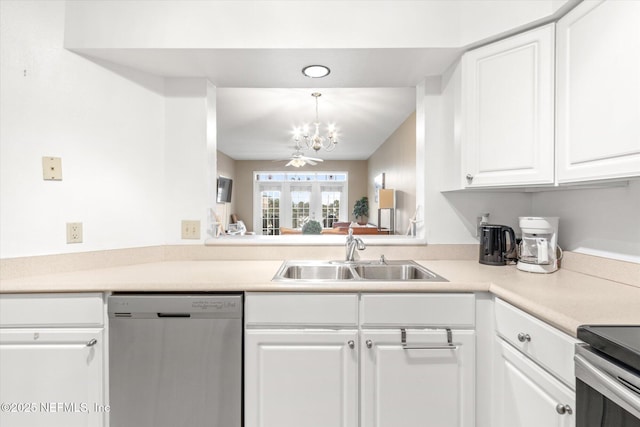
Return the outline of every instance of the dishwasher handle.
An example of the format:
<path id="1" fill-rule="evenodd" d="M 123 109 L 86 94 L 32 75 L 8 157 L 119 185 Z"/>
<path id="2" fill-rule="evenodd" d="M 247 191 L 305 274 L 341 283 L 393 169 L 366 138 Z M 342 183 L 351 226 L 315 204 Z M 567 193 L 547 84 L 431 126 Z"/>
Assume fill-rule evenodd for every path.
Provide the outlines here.
<path id="1" fill-rule="evenodd" d="M 158 312 L 157 315 L 158 318 L 190 318 L 192 314 L 188 313 L 166 313 Z"/>

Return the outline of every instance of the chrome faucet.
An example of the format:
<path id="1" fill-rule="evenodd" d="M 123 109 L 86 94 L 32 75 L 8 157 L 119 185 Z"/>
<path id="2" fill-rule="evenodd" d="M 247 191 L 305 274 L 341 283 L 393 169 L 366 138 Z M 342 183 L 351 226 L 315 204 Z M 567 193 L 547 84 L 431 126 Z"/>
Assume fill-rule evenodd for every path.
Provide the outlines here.
<path id="1" fill-rule="evenodd" d="M 353 236 L 353 230 L 350 226 L 345 246 L 346 250 L 346 262 L 353 262 L 354 258 L 355 250 L 363 250 L 367 248 L 363 241 L 359 238 Z"/>

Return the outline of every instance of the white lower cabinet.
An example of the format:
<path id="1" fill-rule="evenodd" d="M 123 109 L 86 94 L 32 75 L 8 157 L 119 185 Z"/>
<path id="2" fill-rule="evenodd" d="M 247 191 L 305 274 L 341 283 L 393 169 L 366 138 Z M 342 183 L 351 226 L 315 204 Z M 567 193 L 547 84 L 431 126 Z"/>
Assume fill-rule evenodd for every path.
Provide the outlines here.
<path id="1" fill-rule="evenodd" d="M 84 330 L 38 329 L 0 330 L 0 400 L 5 406 L 0 414 L 0 425 L 16 427 L 57 426 L 71 427 L 78 426 L 101 426 L 104 414 L 103 373 L 103 329 Z"/>
<path id="2" fill-rule="evenodd" d="M 452 338 L 455 348 L 446 348 L 447 339 L 445 330 L 406 330 L 408 345 L 416 348 L 407 350 L 401 345 L 401 330 L 368 330 L 361 333 L 361 426 L 392 427 L 422 427 L 426 426 L 453 427 L 474 426 L 475 335 L 473 331 L 452 331 Z"/>
<path id="3" fill-rule="evenodd" d="M 551 375 L 501 339 L 497 338 L 498 354 L 497 369 L 496 406 L 495 427 L 575 427 L 575 393 Z"/>
<path id="4" fill-rule="evenodd" d="M 246 298 L 245 331 L 245 427 L 358 427 L 473 427 L 475 423 L 475 363 L 474 294 L 343 294 L 247 293 Z M 332 314 L 333 306 L 340 310 L 339 323 Z M 402 344 L 402 328 L 405 332 L 406 349 Z"/>
<path id="5" fill-rule="evenodd" d="M 337 426 L 356 427 L 358 422 L 357 406 L 358 386 L 358 371 L 357 330 L 326 331 L 302 330 L 249 330 L 245 336 L 246 349 L 245 358 L 245 426 L 312 427 Z"/>
<path id="6" fill-rule="evenodd" d="M 108 417 L 105 386 L 106 373 L 105 356 L 104 306 L 102 294 L 35 294 L 31 295 L 0 295 L 0 401 L 3 405 L 0 414 L 0 425 L 16 427 L 98 427 L 106 425 Z"/>
<path id="7" fill-rule="evenodd" d="M 496 299 L 494 306 L 495 310 L 496 332 L 494 339 L 494 427 L 575 427 L 575 381 L 573 357 L 576 340 L 569 336 L 500 299 Z"/>

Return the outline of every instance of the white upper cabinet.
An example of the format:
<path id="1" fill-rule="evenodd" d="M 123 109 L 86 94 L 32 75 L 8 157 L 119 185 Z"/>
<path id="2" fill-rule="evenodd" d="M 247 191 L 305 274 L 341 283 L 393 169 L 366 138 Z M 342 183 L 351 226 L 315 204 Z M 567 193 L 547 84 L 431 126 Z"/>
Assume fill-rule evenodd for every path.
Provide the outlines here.
<path id="1" fill-rule="evenodd" d="M 468 52 L 462 57 L 462 174 L 463 186 L 470 187 L 530 185 L 554 184 L 554 24 L 550 24 Z"/>
<path id="2" fill-rule="evenodd" d="M 560 183 L 640 176 L 640 1 L 585 1 L 560 20 L 557 26 L 557 176 Z"/>

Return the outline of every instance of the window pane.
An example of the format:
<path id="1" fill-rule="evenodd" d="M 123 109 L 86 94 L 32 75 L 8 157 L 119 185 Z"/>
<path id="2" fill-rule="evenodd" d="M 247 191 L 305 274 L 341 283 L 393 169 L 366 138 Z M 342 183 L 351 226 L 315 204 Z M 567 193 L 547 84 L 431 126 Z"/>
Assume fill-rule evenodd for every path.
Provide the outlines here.
<path id="1" fill-rule="evenodd" d="M 291 173 L 287 174 L 287 180 L 290 181 L 297 181 L 295 182 L 302 181 L 313 181 L 315 180 L 315 176 L 316 175 L 312 174 L 294 173 Z"/>
<path id="2" fill-rule="evenodd" d="M 283 173 L 264 172 L 260 172 L 255 174 L 255 180 L 258 181 L 269 181 L 280 182 L 285 180 L 285 174 Z"/>
<path id="3" fill-rule="evenodd" d="M 292 228 L 301 228 L 304 222 L 309 218 L 310 212 L 310 207 L 311 193 L 310 189 L 298 189 L 292 188 L 291 193 L 291 200 L 292 208 L 291 212 L 292 220 Z"/>
<path id="4" fill-rule="evenodd" d="M 321 192 L 322 210 L 322 223 L 324 228 L 332 228 L 334 222 L 338 222 L 339 220 L 341 193 L 339 189 L 325 189 Z"/>
<path id="5" fill-rule="evenodd" d="M 319 181 L 327 181 L 344 182 L 348 179 L 347 178 L 346 174 L 342 173 L 335 173 L 337 174 L 329 173 L 320 173 L 316 175 L 316 180 Z"/>
<path id="6" fill-rule="evenodd" d="M 261 192 L 261 206 L 262 228 L 262 235 L 280 235 L 280 230 L 279 219 L 280 199 L 281 195 L 279 191 L 266 190 Z"/>

